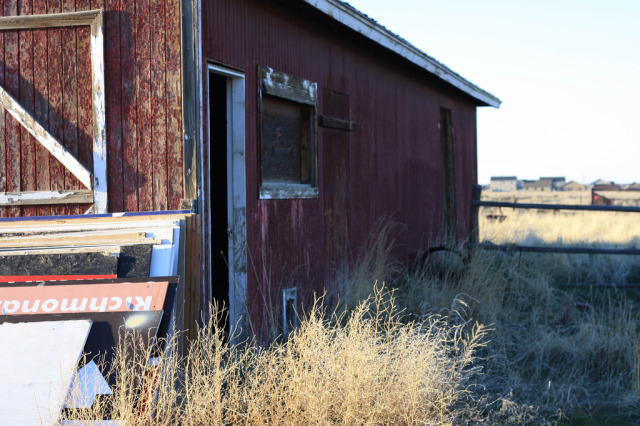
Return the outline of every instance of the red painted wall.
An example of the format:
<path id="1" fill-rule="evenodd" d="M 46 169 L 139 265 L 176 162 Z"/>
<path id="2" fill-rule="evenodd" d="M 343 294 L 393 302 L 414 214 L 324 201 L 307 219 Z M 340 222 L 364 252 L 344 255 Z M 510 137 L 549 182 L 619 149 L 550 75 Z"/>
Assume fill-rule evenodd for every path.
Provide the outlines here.
<path id="1" fill-rule="evenodd" d="M 180 0 L 0 0 L 0 16 L 54 13 L 100 9 L 105 10 L 104 21 L 109 211 L 144 211 L 177 209 L 183 196 L 181 48 Z M 0 32 L 0 84 L 88 168 L 92 168 L 92 132 L 89 27 Z M 12 117 L 6 113 L 0 119 L 0 192 L 69 189 L 83 189 L 82 185 L 37 143 Z M 89 206 L 0 207 L 0 217 L 83 213 Z"/>
<path id="2" fill-rule="evenodd" d="M 397 255 L 402 256 L 412 250 L 425 248 L 442 232 L 442 182 L 439 120 L 441 107 L 451 109 L 453 122 L 457 203 L 460 238 L 466 234 L 470 208 L 471 189 L 476 180 L 476 106 L 469 98 L 436 82 L 423 71 L 331 21 L 312 8 L 305 6 L 280 6 L 278 2 L 265 2 L 252 0 L 219 0 L 203 2 L 203 60 L 235 68 L 246 73 L 246 119 L 247 215 L 249 266 L 249 295 L 259 299 L 269 286 L 274 290 L 279 283 L 298 285 L 312 283 L 310 288 L 321 289 L 329 281 L 335 266 L 336 250 L 346 230 L 348 245 L 344 250 L 351 254 L 362 245 L 378 220 L 384 217 L 406 225 L 406 230 L 399 235 Z M 257 68 L 260 64 L 319 84 L 319 115 L 330 115 L 326 89 L 349 95 L 349 118 L 357 123 L 357 130 L 349 133 L 319 127 L 318 150 L 320 198 L 313 200 L 259 200 L 258 89 Z"/>

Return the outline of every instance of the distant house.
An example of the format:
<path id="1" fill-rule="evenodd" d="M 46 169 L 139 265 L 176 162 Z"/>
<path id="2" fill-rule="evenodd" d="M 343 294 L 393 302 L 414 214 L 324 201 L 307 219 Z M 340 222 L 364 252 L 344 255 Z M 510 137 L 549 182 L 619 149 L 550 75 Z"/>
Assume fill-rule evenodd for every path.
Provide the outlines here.
<path id="1" fill-rule="evenodd" d="M 564 185 L 565 179 L 564 177 L 542 177 L 536 181 L 527 181 L 523 183 L 523 188 L 528 191 L 554 191 L 559 190 Z"/>
<path id="2" fill-rule="evenodd" d="M 515 191 L 522 188 L 522 184 L 518 180 L 516 176 L 498 176 L 496 177 L 491 177 L 490 182 L 490 190 L 496 192 L 502 192 Z"/>
<path id="3" fill-rule="evenodd" d="M 640 183 L 633 183 L 621 188 L 625 191 L 640 191 Z"/>
<path id="4" fill-rule="evenodd" d="M 560 187 L 560 190 L 565 191 L 585 191 L 588 189 L 587 185 L 582 184 L 578 183 L 575 181 L 571 181 L 566 183 Z"/>
<path id="5" fill-rule="evenodd" d="M 597 180 L 591 183 L 590 186 L 593 187 L 599 187 L 615 185 L 613 181 L 609 181 L 602 179 L 597 179 Z"/>
<path id="6" fill-rule="evenodd" d="M 592 184 L 591 189 L 592 187 L 592 191 L 620 191 L 622 186 L 611 182 L 608 183 L 606 183 Z"/>

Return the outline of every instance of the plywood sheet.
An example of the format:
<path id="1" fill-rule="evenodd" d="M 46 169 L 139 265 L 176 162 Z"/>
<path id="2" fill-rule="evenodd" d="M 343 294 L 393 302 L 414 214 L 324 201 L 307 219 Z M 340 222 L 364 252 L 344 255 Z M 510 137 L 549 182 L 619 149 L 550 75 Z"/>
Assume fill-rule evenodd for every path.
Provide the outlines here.
<path id="1" fill-rule="evenodd" d="M 91 321 L 85 319 L 53 322 L 7 323 L 0 324 L 0 341 L 3 345 L 0 356 L 0 425 L 23 425 L 52 424 L 56 422 L 87 339 L 91 326 Z"/>
<path id="2" fill-rule="evenodd" d="M 91 253 L 55 254 L 44 254 L 6 255 L 0 252 L 0 275 L 72 275 L 117 274 L 117 270 L 118 258 L 108 254 L 95 252 Z"/>

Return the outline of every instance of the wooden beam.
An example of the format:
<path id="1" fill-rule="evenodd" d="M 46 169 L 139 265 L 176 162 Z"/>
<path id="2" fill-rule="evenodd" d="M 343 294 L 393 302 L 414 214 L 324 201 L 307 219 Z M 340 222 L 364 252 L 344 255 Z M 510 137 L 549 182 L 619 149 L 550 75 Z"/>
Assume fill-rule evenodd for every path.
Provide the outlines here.
<path id="1" fill-rule="evenodd" d="M 640 249 L 630 249 L 626 248 L 614 249 L 600 248 L 578 247 L 544 246 L 528 246 L 506 245 L 497 245 L 485 243 L 480 243 L 473 246 L 484 250 L 508 252 L 521 252 L 544 253 L 555 253 L 578 254 L 592 254 L 615 255 L 640 255 Z"/>
<path id="2" fill-rule="evenodd" d="M 203 112 L 201 94 L 201 78 L 202 70 L 200 61 L 199 26 L 200 0 L 184 0 L 181 3 L 182 9 L 182 84 L 183 134 L 184 138 L 183 151 L 183 171 L 184 199 L 191 199 L 198 200 L 198 211 L 202 212 L 202 197 L 198 197 L 198 183 L 200 179 L 200 171 L 202 144 L 201 121 Z"/>
<path id="3" fill-rule="evenodd" d="M 89 189 L 92 187 L 92 177 L 90 172 L 62 145 L 43 127 L 12 97 L 0 86 L 0 103 L 2 103 L 6 111 L 10 114 L 30 133 L 57 159 L 82 183 Z"/>
<path id="4" fill-rule="evenodd" d="M 103 11 L 98 11 L 91 24 L 91 38 L 90 42 L 92 77 L 93 135 L 93 178 L 94 200 L 97 214 L 108 213 L 107 162 L 106 112 L 105 85 L 104 54 Z"/>
<path id="5" fill-rule="evenodd" d="M 102 10 L 90 10 L 90 11 L 35 15 L 12 16 L 0 17 L 0 31 L 5 30 L 12 30 L 35 29 L 63 27 L 82 26 L 92 25 L 97 16 L 102 14 Z"/>
<path id="6" fill-rule="evenodd" d="M 474 200 L 472 203 L 473 206 L 484 207 L 500 207 L 517 209 L 560 210 L 591 211 L 625 212 L 631 212 L 640 213 L 640 207 L 630 206 L 595 205 L 575 205 L 553 204 L 518 203 L 506 202 L 482 201 L 478 201 Z"/>
<path id="7" fill-rule="evenodd" d="M 35 191 L 13 192 L 6 192 L 0 193 L 0 206 L 38 205 L 69 204 L 88 204 L 94 202 L 94 193 L 90 190 L 73 190 L 69 191 Z"/>
<path id="8" fill-rule="evenodd" d="M 336 118 L 335 117 L 319 116 L 319 126 L 322 127 L 348 131 L 355 131 L 357 127 L 356 123 L 352 121 Z"/>

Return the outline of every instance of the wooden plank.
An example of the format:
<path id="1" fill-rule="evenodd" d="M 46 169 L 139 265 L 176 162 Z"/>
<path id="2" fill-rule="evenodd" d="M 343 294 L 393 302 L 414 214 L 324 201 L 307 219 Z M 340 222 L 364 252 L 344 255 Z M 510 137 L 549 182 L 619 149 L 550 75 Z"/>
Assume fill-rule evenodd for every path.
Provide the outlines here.
<path id="1" fill-rule="evenodd" d="M 27 206 L 60 204 L 93 203 L 94 191 L 87 190 L 81 191 L 34 191 L 30 192 L 26 191 L 9 193 L 11 192 L 0 193 L 0 206 Z"/>
<path id="2" fill-rule="evenodd" d="M 640 255 L 640 249 L 628 249 L 624 248 L 616 249 L 596 248 L 574 247 L 562 247 L 540 246 L 529 246 L 507 245 L 497 245 L 484 243 L 480 243 L 473 246 L 486 250 L 494 251 L 513 252 L 551 253 L 584 254 L 626 255 Z"/>
<path id="3" fill-rule="evenodd" d="M 96 10 L 77 12 L 73 12 L 57 13 L 55 6 L 50 6 L 50 14 L 22 16 L 12 16 L 0 17 L 0 30 L 21 30 L 26 29 L 49 28 L 63 27 L 86 26 L 91 25 L 94 20 L 102 11 Z M 74 7 L 68 2 L 65 9 L 69 10 Z"/>
<path id="4" fill-rule="evenodd" d="M 184 199 L 198 199 L 198 150 L 202 145 L 200 132 L 202 116 L 202 103 L 200 93 L 201 77 L 200 73 L 201 67 L 199 47 L 199 18 L 193 15 L 195 11 L 190 1 L 182 1 L 182 19 L 181 23 L 182 33 L 183 61 L 182 65 L 183 103 L 182 101 L 184 139 L 183 144 L 183 159 Z"/>
<path id="5" fill-rule="evenodd" d="M 151 29 L 151 98 L 153 105 L 151 116 L 152 140 L 152 165 L 151 169 L 153 186 L 153 211 L 166 210 L 168 205 L 168 193 L 167 144 L 167 102 L 165 78 L 166 68 L 166 44 L 165 29 L 166 23 L 165 0 L 152 0 L 151 5 L 150 25 Z"/>
<path id="6" fill-rule="evenodd" d="M 97 229 L 112 229 L 138 227 L 139 228 L 150 229 L 175 226 L 176 222 L 182 219 L 191 213 L 185 213 L 165 214 L 162 211 L 161 214 L 138 214 L 122 216 L 119 214 L 113 216 L 84 218 L 83 216 L 69 218 L 65 216 L 56 216 L 48 218 L 8 220 L 0 221 L 0 228 L 3 233 L 12 232 L 24 232 L 28 229 L 31 232 L 49 232 L 59 229 L 82 229 L 86 230 Z"/>
<path id="7" fill-rule="evenodd" d="M 0 254 L 4 256 L 45 255 L 64 254 L 100 253 L 107 254 L 118 257 L 120 253 L 121 246 L 109 246 L 105 247 L 96 246 L 92 247 L 70 247 L 56 248 L 57 247 L 50 248 L 24 248 L 17 250 L 9 250 L 3 249 Z"/>
<path id="8" fill-rule="evenodd" d="M 12 97 L 2 88 L 0 88 L 0 101 L 4 106 L 7 111 L 54 156 L 66 166 L 68 170 L 82 182 L 87 188 L 91 188 L 91 173 L 81 164 L 77 160 L 71 152 L 63 146 L 48 132 Z"/>
<path id="9" fill-rule="evenodd" d="M 482 207 L 500 207 L 518 209 L 561 210 L 590 211 L 626 212 L 640 213 L 640 207 L 628 206 L 595 205 L 575 205 L 553 204 L 518 203 L 486 201 L 474 201 L 471 205 Z"/>
<path id="10" fill-rule="evenodd" d="M 104 24 L 106 34 L 112 35 L 105 38 L 105 57 L 109 62 L 108 67 L 109 71 L 105 77 L 107 107 L 109 111 L 107 118 L 107 126 L 109 130 L 107 134 L 107 144 L 109 156 L 108 165 L 109 207 L 112 211 L 125 211 L 124 201 L 123 156 L 123 145 L 127 142 L 123 142 L 123 118 L 122 91 L 121 48 L 120 34 L 121 28 L 122 7 L 120 0 L 107 0 L 107 10 L 114 12 L 106 15 Z"/>
<path id="11" fill-rule="evenodd" d="M 34 112 L 34 75 L 33 52 L 33 34 L 31 30 L 19 31 L 19 65 L 20 69 L 19 94 L 17 98 L 23 108 L 30 112 Z M 36 190 L 36 157 L 35 155 L 36 143 L 32 135 L 23 127 L 20 129 L 21 159 L 21 191 L 32 191 Z M 24 0 L 19 3 L 19 15 L 32 15 L 33 0 Z M 22 216 L 33 216 L 37 215 L 37 209 L 32 207 L 26 207 L 22 209 Z"/>
<path id="12" fill-rule="evenodd" d="M 5 136 L 4 132 L 5 120 L 5 112 L 4 107 L 0 104 L 0 191 L 2 192 L 6 191 L 6 169 L 7 165 L 6 158 L 7 147 L 5 143 Z M 0 87 L 4 86 L 5 61 L 4 52 L 4 40 L 5 42 L 4 32 L 0 31 Z M 5 9 L 4 0 L 0 0 L 0 9 L 4 15 Z M 6 208 L 0 207 L 0 218 L 5 216 L 6 212 L 5 213 Z"/>
<path id="13" fill-rule="evenodd" d="M 61 141 L 67 150 L 75 157 L 77 157 L 78 151 L 78 95 L 77 62 L 76 52 L 77 46 L 77 32 L 75 28 L 66 27 L 62 29 L 62 67 L 63 115 L 64 119 L 63 128 L 63 140 Z M 74 176 L 67 167 L 65 171 L 65 190 L 79 189 L 78 183 Z M 75 0 L 62 0 L 62 7 L 63 12 L 75 12 Z M 75 206 L 66 208 L 66 214 L 77 214 L 81 211 Z M 87 188 L 92 188 L 92 184 L 87 185 L 83 182 Z M 92 182 L 91 175 L 88 182 Z"/>
<path id="14" fill-rule="evenodd" d="M 124 171 L 124 206 L 126 211 L 139 211 L 137 187 L 138 177 L 138 140 L 136 116 L 137 95 L 136 86 L 138 70 L 136 63 L 137 35 L 136 10 L 134 1 L 122 1 L 121 26 L 120 30 L 121 56 L 119 65 L 122 70 L 121 82 L 122 92 L 121 104 L 123 109 L 122 114 L 123 165 Z"/>
<path id="15" fill-rule="evenodd" d="M 183 178 L 174 176 L 176 171 L 182 170 L 183 164 L 182 106 L 181 49 L 181 0 L 167 0 L 166 13 L 166 48 L 167 52 L 166 63 L 167 120 L 167 168 L 174 173 L 168 180 L 168 205 L 170 209 L 179 208 L 180 201 L 183 197 Z"/>
<path id="16" fill-rule="evenodd" d="M 7 114 L 5 123 L 6 165 L 6 172 L 7 178 L 6 191 L 21 191 L 20 178 L 21 174 L 20 153 L 21 149 L 20 142 L 20 125 Z M 17 96 L 19 92 L 19 43 L 17 30 L 10 32 L 5 32 L 5 58 L 4 62 L 5 68 L 5 83 L 3 87 L 7 91 Z M 18 16 L 18 0 L 5 0 L 5 14 L 12 16 Z M 21 208 L 17 207 L 11 207 L 6 209 L 6 216 L 21 216 Z"/>
<path id="17" fill-rule="evenodd" d="M 352 121 L 340 119 L 339 118 L 324 116 L 318 116 L 319 121 L 318 123 L 320 127 L 332 128 L 335 129 L 349 131 L 356 131 L 357 127 L 356 123 Z"/>
<path id="18" fill-rule="evenodd" d="M 37 77 L 34 82 L 35 90 L 34 112 L 33 116 L 36 121 L 42 124 L 44 128 L 49 128 L 48 75 L 47 53 L 48 47 L 48 34 L 46 29 L 33 29 L 34 53 L 34 75 Z M 50 178 L 50 153 L 40 143 L 36 143 L 36 189 L 40 191 L 47 191 L 51 189 Z M 47 10 L 47 0 L 34 0 L 33 9 L 33 14 L 46 14 Z M 47 206 L 37 206 L 37 216 L 46 216 L 51 214 L 51 209 Z"/>
<path id="19" fill-rule="evenodd" d="M 6 192 L 7 176 L 6 171 L 7 163 L 6 154 L 7 150 L 6 141 L 4 130 L 5 124 L 5 108 L 0 103 L 0 192 Z M 5 37 L 4 32 L 0 31 L 0 87 L 4 86 L 5 63 L 4 50 L 5 52 L 4 45 Z M 0 217 L 4 217 L 6 213 L 4 208 L 0 207 Z M 4 0 L 0 0 L 0 10 L 5 11 L 4 6 Z"/>
<path id="20" fill-rule="evenodd" d="M 25 232 L 21 234 L 8 235 L 0 237 L 0 243 L 4 247 L 11 247 L 11 244 L 18 244 L 21 246 L 26 246 L 30 244 L 34 247 L 39 244 L 43 247 L 47 247 L 50 242 L 57 241 L 62 244 L 82 242 L 83 238 L 87 246 L 102 242 L 109 243 L 113 242 L 124 243 L 136 243 L 140 241 L 147 243 L 161 243 L 161 239 L 147 236 L 146 232 L 133 229 L 120 229 L 122 230 L 74 231 L 53 232 L 45 233 L 35 233 Z"/>
<path id="21" fill-rule="evenodd" d="M 64 135 L 63 131 L 64 125 L 63 117 L 62 68 L 62 28 L 47 29 L 48 39 L 48 53 L 47 62 L 49 70 L 47 78 L 48 82 L 49 100 L 49 111 L 48 115 L 49 127 L 49 133 L 59 141 L 62 141 Z M 50 158 L 50 188 L 53 190 L 64 190 L 64 167 L 61 162 L 54 158 Z M 62 10 L 61 0 L 48 0 L 47 8 L 49 13 L 60 13 Z M 67 212 L 65 208 L 57 207 L 51 209 L 51 214 L 59 214 Z"/>
<path id="22" fill-rule="evenodd" d="M 95 197 L 96 208 L 98 213 L 106 213 L 108 209 L 107 153 L 105 84 L 104 71 L 104 46 L 103 23 L 103 14 L 99 13 L 93 21 L 91 25 L 91 38 L 90 42 L 91 48 L 92 90 L 93 124 L 93 186 Z"/>
<path id="23" fill-rule="evenodd" d="M 90 42 L 91 31 L 89 26 L 76 27 L 77 41 L 76 53 L 77 73 L 78 107 L 77 111 L 78 135 L 78 151 L 77 160 L 89 170 L 93 170 L 92 139 L 93 132 L 92 103 L 92 67 L 91 60 L 92 52 Z M 76 0 L 76 7 L 78 11 L 87 10 L 91 8 L 90 0 Z M 83 206 L 80 211 L 85 211 L 88 206 Z M 95 188 L 92 182 L 92 188 Z"/>
<path id="24" fill-rule="evenodd" d="M 154 160 L 152 152 L 151 115 L 151 53 L 150 0 L 138 0 L 136 4 L 136 23 L 137 27 L 136 42 L 136 67 L 138 71 L 136 78 L 137 118 L 138 152 L 138 173 L 137 177 L 138 191 L 138 211 L 149 211 L 153 209 L 153 166 Z"/>
<path id="25" fill-rule="evenodd" d="M 63 240 L 17 241 L 0 241 L 0 249 L 34 248 L 39 250 L 51 247 L 93 247 L 133 245 L 139 245 L 146 244 L 155 247 L 162 247 L 161 240 L 149 238 L 119 238 L 115 239 L 101 238 L 95 238 L 87 239 L 83 240 L 82 238 L 67 238 Z"/>

